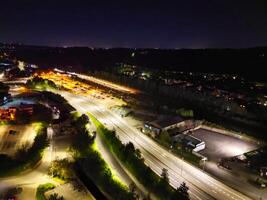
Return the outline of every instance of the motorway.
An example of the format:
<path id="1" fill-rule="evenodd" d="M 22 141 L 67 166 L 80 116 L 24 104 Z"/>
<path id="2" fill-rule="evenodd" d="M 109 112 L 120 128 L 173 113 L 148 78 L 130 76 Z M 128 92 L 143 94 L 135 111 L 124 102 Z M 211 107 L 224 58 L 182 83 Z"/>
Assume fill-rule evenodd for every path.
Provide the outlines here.
<path id="1" fill-rule="evenodd" d="M 120 139 L 125 143 L 131 141 L 141 152 L 146 164 L 151 167 L 152 170 L 159 175 L 161 174 L 163 168 L 166 168 L 168 171 L 171 185 L 176 189 L 184 180 L 190 188 L 190 195 L 191 199 L 202 200 L 214 199 L 225 200 L 249 200 L 250 198 L 231 188 L 210 176 L 198 168 L 193 166 L 172 154 L 136 129 L 128 124 L 121 118 L 110 111 L 102 105 L 98 104 L 91 97 L 59 91 L 58 93 L 65 97 L 73 107 L 75 107 L 80 113 L 90 112 L 100 121 L 105 124 L 110 128 L 115 128 L 116 131 Z"/>
<path id="2" fill-rule="evenodd" d="M 150 138 L 143 134 L 135 128 L 126 123 L 123 119 L 113 113 L 102 104 L 96 102 L 93 98 L 88 95 L 83 95 L 60 91 L 57 92 L 66 98 L 72 106 L 82 113 L 90 112 L 99 120 L 110 128 L 115 128 L 118 135 L 122 142 L 126 143 L 130 141 L 134 144 L 136 148 L 140 149 L 141 152 L 146 164 L 151 167 L 152 170 L 159 175 L 161 174 L 163 168 L 167 169 L 169 174 L 170 184 L 176 189 L 184 180 L 190 188 L 190 198 L 195 200 L 206 200 L 210 199 L 229 200 L 249 200 L 250 198 L 231 188 L 207 174 L 197 167 L 193 166 L 179 158 L 160 146 Z"/>

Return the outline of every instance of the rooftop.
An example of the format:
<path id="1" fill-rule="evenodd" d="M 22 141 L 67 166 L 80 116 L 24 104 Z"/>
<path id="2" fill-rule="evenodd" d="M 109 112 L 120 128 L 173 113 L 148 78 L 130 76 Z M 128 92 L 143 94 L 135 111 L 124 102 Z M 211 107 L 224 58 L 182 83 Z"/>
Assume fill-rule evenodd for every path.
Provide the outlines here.
<path id="1" fill-rule="evenodd" d="M 165 117 L 161 119 L 156 120 L 149 123 L 147 123 L 157 128 L 161 128 L 159 129 L 164 128 L 170 126 L 174 124 L 176 124 L 184 121 L 180 116 L 177 116 L 173 117 Z"/>
<path id="2" fill-rule="evenodd" d="M 195 145 L 195 146 L 203 142 L 199 139 L 195 137 L 190 135 L 186 135 L 185 138 L 188 142 L 189 143 Z"/>

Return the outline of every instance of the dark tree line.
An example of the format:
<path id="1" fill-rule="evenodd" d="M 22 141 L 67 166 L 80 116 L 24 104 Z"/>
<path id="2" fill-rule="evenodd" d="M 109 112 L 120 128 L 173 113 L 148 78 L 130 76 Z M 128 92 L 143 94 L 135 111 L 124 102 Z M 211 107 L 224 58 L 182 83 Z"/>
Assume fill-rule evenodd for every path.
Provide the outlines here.
<path id="1" fill-rule="evenodd" d="M 113 67 L 118 63 L 123 63 L 156 69 L 197 72 L 224 73 L 233 73 L 242 75 L 254 79 L 260 79 L 267 80 L 264 71 L 267 61 L 267 48 L 263 47 L 242 49 L 128 49 L 124 48 L 104 49 L 99 48 L 94 49 L 83 47 L 77 47 L 63 48 L 39 46 L 13 45 L 16 48 L 3 48 L 3 51 L 8 52 L 11 56 L 21 60 L 39 65 L 42 67 L 51 67 L 63 66 L 65 69 L 69 66 L 73 66 L 76 70 L 80 70 L 84 71 L 89 70 L 100 70 Z M 135 56 L 131 56 L 134 51 Z"/>
<path id="2" fill-rule="evenodd" d="M 169 180 L 167 170 L 163 169 L 163 173 L 161 177 L 155 174 L 149 166 L 145 165 L 144 160 L 139 149 L 135 149 L 134 145 L 130 142 L 125 145 L 120 141 L 115 132 L 107 129 L 102 125 L 99 125 L 98 132 L 112 151 L 141 183 L 152 193 L 153 193 L 161 199 L 172 200 L 189 200 L 188 189 L 185 184 L 180 186 L 177 190 L 173 189 L 169 184 Z M 180 188 L 184 186 L 184 189 Z"/>

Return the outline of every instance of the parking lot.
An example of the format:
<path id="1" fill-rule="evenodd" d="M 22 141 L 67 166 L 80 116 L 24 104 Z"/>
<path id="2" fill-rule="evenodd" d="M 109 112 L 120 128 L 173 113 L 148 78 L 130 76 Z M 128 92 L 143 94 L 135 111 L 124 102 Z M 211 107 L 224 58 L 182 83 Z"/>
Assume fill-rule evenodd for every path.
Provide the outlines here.
<path id="1" fill-rule="evenodd" d="M 206 148 L 203 150 L 199 152 L 201 154 L 205 156 L 210 160 L 214 161 L 218 161 L 220 158 L 231 157 L 243 154 L 244 153 L 258 148 L 257 144 L 253 142 L 245 141 L 236 137 L 234 137 L 226 135 L 212 131 L 204 129 L 201 128 L 201 129 L 194 130 L 192 135 L 206 142 Z"/>
<path id="2" fill-rule="evenodd" d="M 33 141 L 35 136 L 36 130 L 35 132 L 36 129 L 34 125 L 1 125 L 0 128 L 0 153 L 3 154 L 13 155 L 19 147 L 23 144 L 27 143 L 31 144 Z"/>

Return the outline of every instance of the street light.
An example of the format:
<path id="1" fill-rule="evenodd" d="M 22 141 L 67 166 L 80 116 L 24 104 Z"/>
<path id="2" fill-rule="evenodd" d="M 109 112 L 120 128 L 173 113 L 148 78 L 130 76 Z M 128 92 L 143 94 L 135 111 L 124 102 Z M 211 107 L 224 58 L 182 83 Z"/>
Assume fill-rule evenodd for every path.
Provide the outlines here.
<path id="1" fill-rule="evenodd" d="M 205 171 L 205 161 L 207 160 L 203 160 L 203 171 Z"/>
<path id="2" fill-rule="evenodd" d="M 53 161 L 52 163 L 53 159 L 53 131 L 51 125 L 50 123 L 47 131 L 48 132 L 48 136 L 50 143 L 50 161 L 51 165 L 53 165 Z M 53 169 L 52 171 L 52 178 L 53 176 Z"/>
<path id="3" fill-rule="evenodd" d="M 184 158 L 182 156 L 181 163 L 181 177 L 183 177 L 182 174 L 183 170 L 183 166 Z"/>

